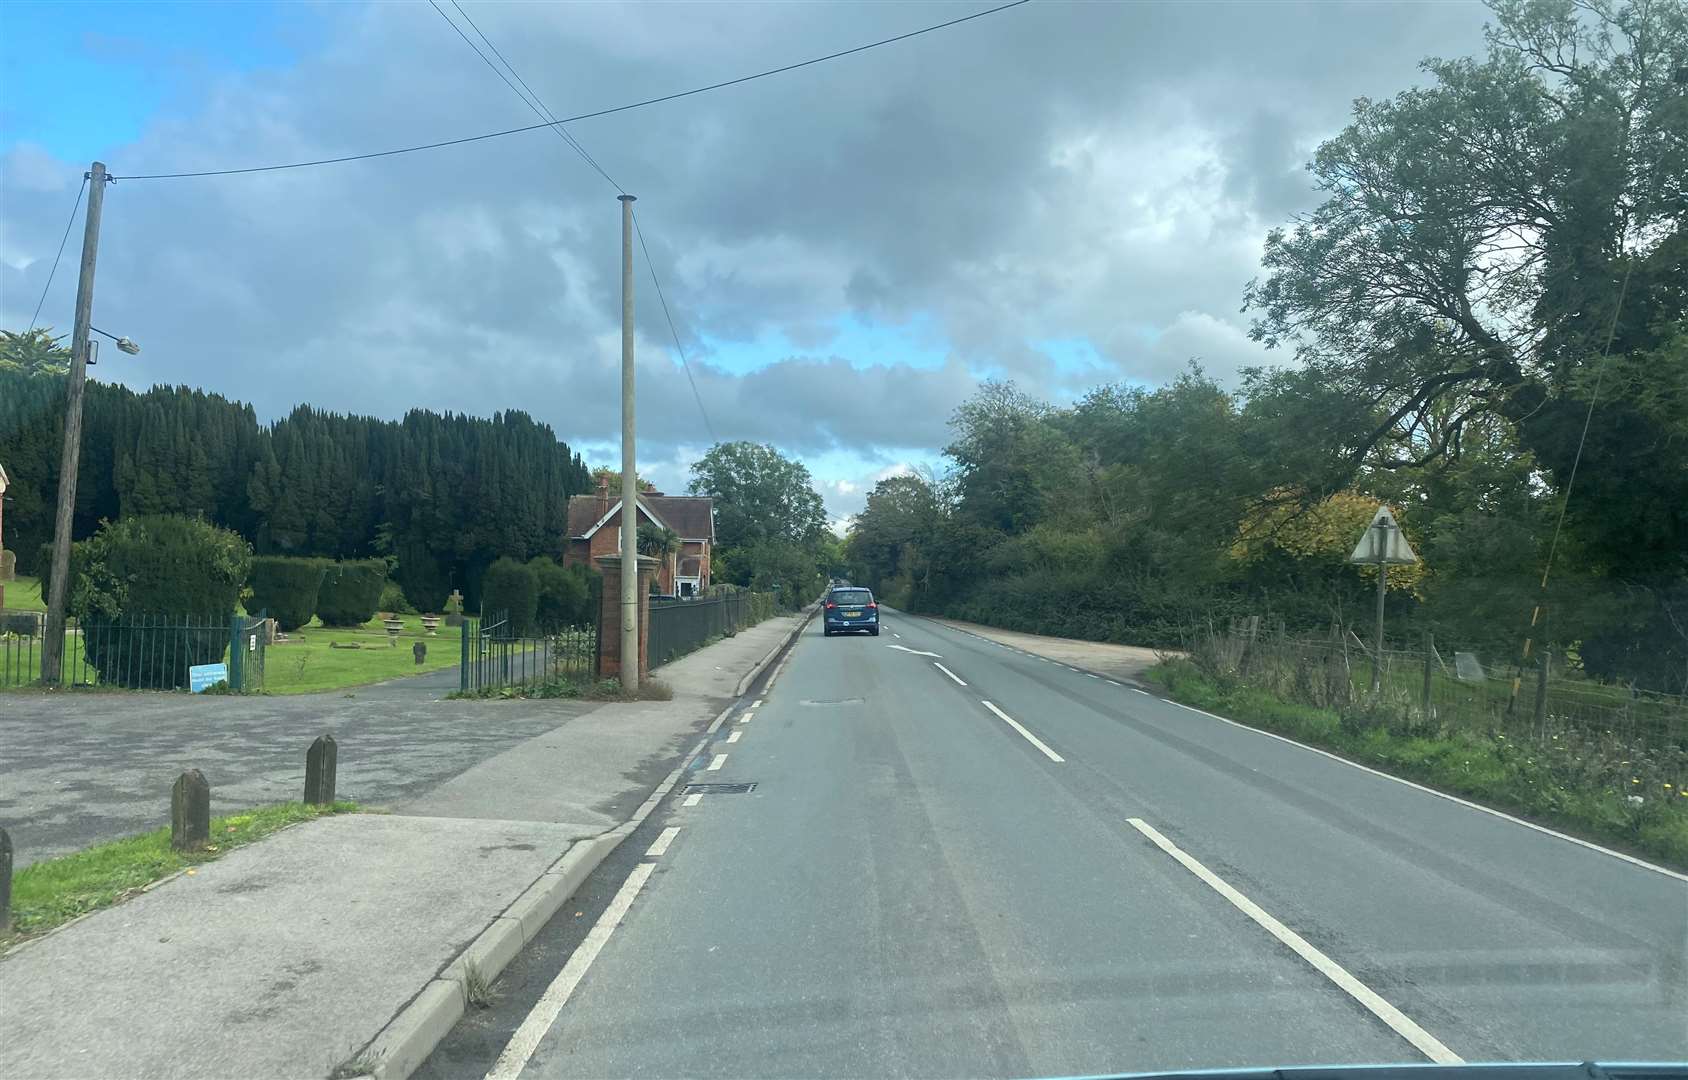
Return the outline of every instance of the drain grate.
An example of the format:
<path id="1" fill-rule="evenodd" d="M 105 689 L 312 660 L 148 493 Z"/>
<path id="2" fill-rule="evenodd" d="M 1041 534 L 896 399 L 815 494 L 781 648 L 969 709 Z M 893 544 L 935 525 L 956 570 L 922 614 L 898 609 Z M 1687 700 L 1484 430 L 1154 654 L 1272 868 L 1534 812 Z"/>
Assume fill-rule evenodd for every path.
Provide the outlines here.
<path id="1" fill-rule="evenodd" d="M 747 783 L 695 783 L 686 785 L 681 794 L 706 794 L 710 795 L 743 794 L 753 792 L 758 786 L 756 782 Z"/>

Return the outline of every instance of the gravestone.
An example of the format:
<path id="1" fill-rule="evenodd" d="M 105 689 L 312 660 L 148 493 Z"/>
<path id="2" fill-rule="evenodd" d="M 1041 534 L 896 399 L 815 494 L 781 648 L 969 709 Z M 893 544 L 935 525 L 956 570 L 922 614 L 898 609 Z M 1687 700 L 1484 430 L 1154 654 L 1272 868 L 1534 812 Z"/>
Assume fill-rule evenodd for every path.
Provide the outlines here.
<path id="1" fill-rule="evenodd" d="M 1474 653 L 1466 652 L 1455 652 L 1455 664 L 1456 676 L 1459 681 L 1478 683 L 1486 682 L 1486 675 L 1478 658 Z"/>
<path id="2" fill-rule="evenodd" d="M 188 769 L 178 777 L 172 788 L 172 848 L 179 851 L 200 850 L 210 843 L 210 793 L 208 781 L 199 769 Z"/>
<path id="3" fill-rule="evenodd" d="M 8 932 L 11 927 L 11 892 L 13 861 L 13 845 L 8 832 L 0 826 L 0 933 Z"/>
<path id="4" fill-rule="evenodd" d="M 331 734 L 324 734 L 313 741 L 307 752 L 306 775 L 304 802 L 313 805 L 330 805 L 335 801 L 337 777 L 337 743 Z"/>
<path id="5" fill-rule="evenodd" d="M 0 583 L 14 580 L 16 576 L 16 553 L 10 550 L 0 549 Z"/>
<path id="6" fill-rule="evenodd" d="M 418 641 L 413 644 L 413 655 L 415 664 L 419 666 L 424 663 L 427 649 L 426 643 L 422 641 Z"/>
<path id="7" fill-rule="evenodd" d="M 463 598 L 460 592 L 454 589 L 448 596 L 445 607 L 445 625 L 452 627 L 460 626 L 463 621 Z"/>

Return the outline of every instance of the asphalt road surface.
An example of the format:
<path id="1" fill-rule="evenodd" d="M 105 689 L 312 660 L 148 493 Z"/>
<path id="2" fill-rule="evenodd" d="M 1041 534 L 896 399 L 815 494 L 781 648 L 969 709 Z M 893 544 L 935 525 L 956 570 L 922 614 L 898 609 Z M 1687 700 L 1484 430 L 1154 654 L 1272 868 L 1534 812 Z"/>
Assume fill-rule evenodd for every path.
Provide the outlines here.
<path id="1" fill-rule="evenodd" d="M 1074 1075 L 1169 1068 L 1447 1060 L 1688 1060 L 1688 882 L 1085 673 L 922 620 L 888 613 L 881 636 L 824 638 L 812 622 L 760 704 L 732 714 L 694 765 L 693 783 L 755 783 L 753 793 L 688 795 L 680 786 L 501 979 L 494 1007 L 472 1011 L 418 1074 L 423 1077 Z"/>

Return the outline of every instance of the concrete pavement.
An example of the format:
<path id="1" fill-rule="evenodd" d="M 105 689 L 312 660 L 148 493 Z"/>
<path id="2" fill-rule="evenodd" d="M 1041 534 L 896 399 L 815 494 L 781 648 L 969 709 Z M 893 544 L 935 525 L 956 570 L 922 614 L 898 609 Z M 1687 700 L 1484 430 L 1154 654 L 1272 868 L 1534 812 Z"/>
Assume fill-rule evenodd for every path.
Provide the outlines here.
<path id="1" fill-rule="evenodd" d="M 422 1072 L 428 1078 L 482 1076 L 511 1046 L 530 1051 L 507 1076 L 1071 1075 L 1160 1068 L 1431 1060 L 1688 1060 L 1688 882 L 1480 811 L 1039 656 L 888 611 L 882 636 L 822 639 L 812 626 L 759 707 L 734 714 L 705 751 L 696 781 L 756 783 L 753 793 L 674 797 L 646 825 L 653 854 L 633 855 L 586 888 L 610 914 L 595 929 L 556 927 L 563 944 L 535 943 L 552 968 L 527 967 L 503 1003 L 444 1044 Z M 559 1007 L 552 980 L 560 970 L 577 978 Z M 589 968 L 576 960 L 588 935 L 601 937 Z"/>
<path id="2" fill-rule="evenodd" d="M 336 817 L 301 825 L 0 955 L 0 1076 L 85 1077 L 172 1076 L 323 1077 L 338 1066 L 365 1064 L 371 1041 L 423 988 L 464 985 L 459 956 L 467 946 L 489 979 L 573 888 L 553 889 L 583 847 L 602 855 L 604 830 L 628 818 L 719 712 L 735 683 L 797 626 L 796 616 L 769 621 L 659 669 L 674 699 L 604 705 L 587 714 L 556 709 L 551 727 L 398 804 L 394 814 Z M 439 705 L 464 711 L 458 722 L 492 728 L 545 702 L 447 702 Z M 357 737 L 341 737 L 341 784 L 362 746 Z M 428 1027 L 406 1011 L 407 1032 Z"/>

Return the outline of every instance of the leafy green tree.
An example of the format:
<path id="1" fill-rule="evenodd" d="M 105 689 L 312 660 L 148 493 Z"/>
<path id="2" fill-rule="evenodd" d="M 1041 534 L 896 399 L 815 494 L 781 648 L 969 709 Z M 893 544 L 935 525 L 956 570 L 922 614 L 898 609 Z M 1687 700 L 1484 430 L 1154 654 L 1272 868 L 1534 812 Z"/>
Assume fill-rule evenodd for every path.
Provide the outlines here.
<path id="1" fill-rule="evenodd" d="M 533 634 L 539 601 L 539 581 L 534 566 L 504 556 L 488 566 L 482 585 L 482 598 L 485 623 L 489 626 L 500 619 L 506 620 L 506 636 L 523 637 Z"/>
<path id="2" fill-rule="evenodd" d="M 316 614 L 319 594 L 324 578 L 332 565 L 323 560 L 270 556 L 258 556 L 252 560 L 246 584 L 250 594 L 246 607 L 251 614 L 263 611 L 276 620 L 279 630 L 290 632 L 308 623 Z"/>
<path id="3" fill-rule="evenodd" d="M 691 467 L 690 492 L 714 498 L 717 546 L 728 550 L 763 543 L 814 544 L 825 530 L 827 523 L 823 500 L 813 487 L 812 477 L 804 465 L 779 453 L 774 447 L 746 442 L 718 443 Z"/>

